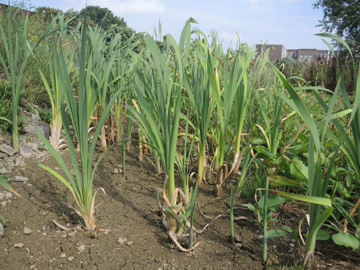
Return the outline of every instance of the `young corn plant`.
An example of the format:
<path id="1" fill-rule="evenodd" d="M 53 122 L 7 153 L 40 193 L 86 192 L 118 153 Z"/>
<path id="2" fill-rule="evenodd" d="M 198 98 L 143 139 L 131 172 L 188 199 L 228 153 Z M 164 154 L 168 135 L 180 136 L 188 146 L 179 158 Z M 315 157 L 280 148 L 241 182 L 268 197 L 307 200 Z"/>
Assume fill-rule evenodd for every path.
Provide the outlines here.
<path id="1" fill-rule="evenodd" d="M 55 54 L 52 54 L 50 60 L 49 64 L 50 76 L 50 81 L 48 81 L 46 77 L 39 67 L 38 70 L 48 95 L 50 100 L 51 105 L 52 119 L 50 125 L 51 134 L 49 139 L 52 146 L 58 151 L 64 146 L 61 138 L 62 124 L 62 119 L 60 109 L 60 105 L 62 101 L 63 97 L 63 90 L 60 86 L 59 77 L 60 73 L 56 69 L 59 65 L 59 63 L 55 63 L 55 61 L 59 61 L 59 56 L 55 57 Z M 64 21 L 64 14 L 60 14 L 58 23 L 59 27 L 58 33 L 53 33 L 52 37 L 53 41 L 53 49 L 57 51 L 57 45 L 59 38 L 64 39 L 67 34 L 67 26 L 71 19 Z M 75 54 L 75 50 L 71 51 L 72 47 L 68 44 L 67 44 L 64 51 L 64 58 L 66 61 L 66 67 L 68 74 L 70 74 Z"/>
<path id="2" fill-rule="evenodd" d="M 208 132 L 210 123 L 211 116 L 213 112 L 214 108 L 214 102 L 211 98 L 210 87 L 210 83 L 206 71 L 206 65 L 205 67 L 199 63 L 191 62 L 189 66 L 189 72 L 188 76 L 185 76 L 185 87 L 188 98 L 191 105 L 194 111 L 194 125 L 198 131 L 195 135 L 197 137 L 198 145 L 198 166 L 197 177 L 200 187 L 204 179 L 206 178 L 205 171 L 207 164 L 207 157 L 206 153 Z M 202 50 L 202 46 L 198 49 Z"/>
<path id="3" fill-rule="evenodd" d="M 233 177 L 237 176 L 240 167 L 241 161 L 241 143 L 243 128 L 248 106 L 251 101 L 252 90 L 250 82 L 251 80 L 249 73 L 251 62 L 254 56 L 256 51 L 251 49 L 247 44 L 243 45 L 242 50 L 238 59 L 240 68 L 240 74 L 239 79 L 240 83 L 236 92 L 234 100 L 234 106 L 236 123 L 236 127 L 234 133 L 235 138 L 236 136 L 235 155 L 234 160 L 232 166 L 229 173 Z"/>
<path id="4" fill-rule="evenodd" d="M 321 123 L 317 123 L 308 110 L 300 98 L 295 90 L 280 71 L 274 68 L 276 73 L 282 82 L 289 94 L 291 99 L 281 93 L 279 95 L 289 106 L 293 108 L 306 124 L 310 132 L 310 137 L 308 151 L 308 182 L 307 189 L 308 195 L 292 194 L 276 191 L 272 191 L 282 195 L 298 200 L 304 201 L 309 203 L 310 208 L 309 212 L 310 220 L 308 236 L 306 240 L 306 244 L 304 258 L 304 265 L 309 268 L 313 265 L 316 242 L 316 238 L 318 231 L 331 214 L 333 209 L 330 199 L 327 198 L 327 191 L 331 172 L 334 167 L 336 157 L 341 145 L 341 140 L 332 158 L 326 173 L 323 170 L 323 165 L 321 161 L 321 148 L 327 132 L 328 125 L 331 120 L 345 115 L 349 113 L 347 110 L 333 114 L 333 112 L 339 88 L 339 84 L 337 87 L 330 102 L 325 118 Z M 322 133 L 319 131 L 319 127 L 323 127 Z"/>
<path id="5" fill-rule="evenodd" d="M 180 114 L 181 97 L 183 85 L 184 67 L 190 43 L 191 32 L 190 23 L 195 21 L 190 18 L 186 23 L 181 35 L 179 45 L 171 35 L 166 35 L 166 51 L 162 55 L 154 39 L 148 35 L 143 38 L 148 49 L 148 61 L 151 68 L 154 64 L 154 69 L 150 69 L 150 75 L 143 74 L 141 71 L 135 76 L 134 81 L 135 91 L 140 104 L 140 110 L 127 106 L 127 107 L 135 117 L 134 119 L 139 126 L 148 137 L 148 141 L 158 153 L 164 170 L 165 178 L 165 188 L 163 194 L 163 198 L 165 202 L 163 209 L 163 223 L 167 230 L 169 236 L 176 245 L 183 251 L 189 251 L 195 248 L 199 243 L 189 249 L 183 248 L 177 240 L 184 232 L 188 224 L 187 220 L 190 216 L 189 207 L 191 201 L 195 199 L 195 191 L 190 196 L 190 201 L 188 201 L 183 191 L 179 188 L 175 188 L 175 165 L 177 152 L 177 148 Z"/>
<path id="6" fill-rule="evenodd" d="M 215 61 L 211 58 L 210 52 L 208 54 L 207 69 L 210 82 L 211 91 L 212 97 L 216 105 L 216 110 L 217 120 L 219 124 L 218 132 L 218 136 L 216 136 L 216 142 L 217 146 L 215 154 L 215 170 L 217 173 L 217 183 L 215 189 L 215 193 L 219 195 L 221 194 L 221 186 L 225 181 L 229 174 L 228 173 L 227 166 L 224 162 L 225 150 L 225 143 L 231 111 L 237 91 L 240 91 L 240 85 L 242 81 L 239 77 L 240 71 L 239 51 L 234 58 L 230 66 L 230 60 L 232 57 L 229 50 L 225 57 L 222 69 L 222 65 L 214 66 Z M 219 73 L 219 68 L 221 72 Z"/>
<path id="7" fill-rule="evenodd" d="M 117 91 L 108 103 L 91 138 L 88 132 L 88 124 L 90 117 L 88 102 L 88 95 L 91 94 L 86 82 L 89 71 L 86 64 L 87 51 L 86 26 L 86 14 L 81 31 L 81 46 L 77 61 L 78 65 L 78 96 L 76 99 L 71 79 L 66 66 L 66 61 L 62 47 L 62 41 L 60 40 L 59 52 L 54 52 L 55 61 L 53 62 L 56 66 L 54 68 L 58 73 L 60 87 L 62 88 L 68 111 L 78 142 L 80 153 L 80 165 L 78 162 L 75 149 L 70 132 L 70 124 L 67 119 L 64 100 L 62 102 L 60 108 L 67 143 L 74 173 L 74 176 L 70 169 L 59 154 L 43 135 L 37 127 L 36 132 L 38 136 L 50 151 L 61 167 L 67 178 L 67 179 L 51 168 L 43 164 L 38 164 L 44 169 L 51 173 L 63 183 L 69 190 L 73 196 L 77 205 L 76 213 L 80 215 L 83 219 L 87 230 L 94 236 L 98 235 L 99 229 L 94 215 L 95 211 L 95 198 L 98 190 L 93 193 L 93 181 L 96 169 L 102 156 L 97 160 L 96 164 L 92 168 L 93 157 L 98 137 L 115 100 L 120 93 L 121 89 Z"/>
<path id="8" fill-rule="evenodd" d="M 337 36 L 330 34 L 318 34 L 318 36 L 330 38 L 340 43 L 348 50 L 352 64 L 354 72 L 353 76 L 354 80 L 354 99 L 351 103 L 351 98 L 344 83 L 344 76 L 338 62 L 337 65 L 337 74 L 342 100 L 345 105 L 346 110 L 350 112 L 347 116 L 346 122 L 349 124 L 345 128 L 338 119 L 334 118 L 332 122 L 342 138 L 340 138 L 332 132 L 328 130 L 327 135 L 338 145 L 342 139 L 343 141 L 341 149 L 350 163 L 355 173 L 357 184 L 360 184 L 360 108 L 360 67 L 356 65 L 356 61 L 347 43 Z M 318 101 L 326 113 L 331 109 L 323 100 L 319 94 L 315 91 L 315 95 Z M 336 57 L 334 50 L 330 44 L 323 39 L 323 40 Z M 344 230 L 346 233 L 348 222 L 346 219 L 344 226 Z M 360 205 L 360 198 L 356 204 L 356 205 Z M 346 130 L 350 129 L 350 133 Z"/>
<path id="9" fill-rule="evenodd" d="M 12 125 L 12 139 L 13 147 L 17 150 L 19 150 L 18 120 L 18 113 L 20 97 L 23 90 L 23 85 L 25 77 L 25 72 L 28 61 L 33 51 L 42 40 L 47 37 L 50 32 L 53 28 L 53 26 L 57 18 L 54 18 L 35 45 L 31 48 L 27 40 L 28 18 L 26 15 L 23 28 L 24 28 L 24 32 L 19 34 L 13 31 L 11 19 L 12 15 L 11 12 L 12 8 L 8 8 L 8 17 L 7 29 L 4 29 L 0 23 L 0 41 L 3 48 L 4 55 L 0 54 L 0 62 L 4 70 L 6 77 L 9 82 L 12 93 L 11 108 L 12 106 L 12 117 L 11 121 Z"/>

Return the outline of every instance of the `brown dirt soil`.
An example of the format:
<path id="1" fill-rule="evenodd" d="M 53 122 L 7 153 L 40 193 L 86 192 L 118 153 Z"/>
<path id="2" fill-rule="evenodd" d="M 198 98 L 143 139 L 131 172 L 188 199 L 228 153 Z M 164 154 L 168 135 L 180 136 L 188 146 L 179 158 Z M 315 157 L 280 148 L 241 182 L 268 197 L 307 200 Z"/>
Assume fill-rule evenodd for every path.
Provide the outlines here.
<path id="1" fill-rule="evenodd" d="M 161 269 L 298 269 L 293 265 L 299 265 L 301 248 L 297 242 L 292 249 L 290 236 L 269 240 L 270 266 L 262 266 L 262 241 L 259 236 L 261 232 L 261 227 L 254 222 L 242 220 L 236 222 L 235 229 L 241 244 L 233 245 L 229 242 L 229 182 L 223 190 L 223 195 L 220 199 L 214 196 L 212 185 L 205 184 L 199 189 L 197 199 L 200 208 L 196 207 L 195 218 L 195 226 L 200 229 L 211 221 L 208 217 L 214 218 L 219 215 L 224 214 L 215 221 L 201 234 L 197 235 L 196 242 L 201 240 L 200 246 L 190 253 L 182 253 L 171 242 L 162 226 L 156 199 L 155 188 L 163 186 L 163 176 L 157 176 L 154 169 L 147 163 L 139 164 L 135 152 L 126 154 L 126 177 L 113 172 L 121 162 L 120 147 L 115 147 L 107 153 L 97 169 L 94 183 L 96 188 L 104 188 L 106 195 L 99 192 L 97 198 L 96 218 L 100 227 L 107 230 L 100 232 L 97 238 L 91 238 L 89 233 L 80 228 L 81 219 L 77 217 L 68 205 L 73 205 L 74 200 L 63 184 L 37 165 L 38 161 L 29 159 L 25 168 L 16 168 L 9 177 L 19 175 L 28 177 L 29 181 L 25 183 L 11 183 L 21 197 L 12 196 L 5 206 L 0 205 L 0 215 L 7 219 L 4 236 L 0 241 L 0 269 Z M 318 243 L 316 255 L 318 269 L 360 269 L 360 258 L 352 250 L 334 245 L 331 241 Z M 49 153 L 43 163 L 53 168 L 60 167 Z M 236 215 L 254 218 L 253 214 L 237 205 Z M 53 224 L 54 218 L 59 223 L 69 227 L 71 231 L 65 232 Z M 31 234 L 24 234 L 24 227 L 32 230 Z M 15 247 L 18 243 L 23 243 L 23 247 Z M 290 217 L 284 214 L 284 218 Z"/>

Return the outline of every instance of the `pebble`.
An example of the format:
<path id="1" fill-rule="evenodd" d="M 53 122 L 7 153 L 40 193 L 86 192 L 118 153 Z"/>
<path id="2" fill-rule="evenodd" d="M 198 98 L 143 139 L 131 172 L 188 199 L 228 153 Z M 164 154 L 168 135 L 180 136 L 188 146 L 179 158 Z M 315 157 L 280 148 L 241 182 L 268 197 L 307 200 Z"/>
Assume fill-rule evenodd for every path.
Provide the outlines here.
<path id="1" fill-rule="evenodd" d="M 6 198 L 11 198 L 13 196 L 11 192 L 6 192 L 8 193 L 5 193 Z"/>
<path id="2" fill-rule="evenodd" d="M 290 243 L 290 247 L 293 248 L 294 248 L 295 245 L 292 243 Z"/>
<path id="3" fill-rule="evenodd" d="M 82 253 L 85 249 L 85 245 L 83 244 L 75 248 L 77 249 L 79 253 Z"/>
<path id="4" fill-rule="evenodd" d="M 66 253 L 61 253 L 60 258 L 66 258 Z"/>
<path id="5" fill-rule="evenodd" d="M 32 233 L 34 231 L 32 229 L 25 227 L 23 229 L 23 234 L 28 235 Z"/>
<path id="6" fill-rule="evenodd" d="M 126 242 L 126 238 L 121 238 L 121 236 L 118 240 L 118 242 L 121 246 L 122 245 Z"/>
<path id="7" fill-rule="evenodd" d="M 16 243 L 18 244 L 14 244 L 15 249 L 16 248 L 20 248 L 24 247 L 24 244 L 22 243 Z"/>
<path id="8" fill-rule="evenodd" d="M 73 256 L 69 256 L 71 257 L 68 257 L 68 260 L 69 262 L 73 261 L 74 257 Z"/>
<path id="9" fill-rule="evenodd" d="M 4 144 L 0 145 L 0 151 L 5 153 L 9 156 L 12 156 L 18 151 L 16 150 L 12 147 L 8 145 Z"/>
<path id="10" fill-rule="evenodd" d="M 274 264 L 279 265 L 280 263 L 278 259 L 273 255 L 270 255 L 269 258 L 272 262 Z"/>
<path id="11" fill-rule="evenodd" d="M 0 221 L 0 239 L 3 237 L 4 233 L 4 231 L 2 223 Z"/>
<path id="12" fill-rule="evenodd" d="M 6 195 L 5 194 L 0 192 L 0 200 L 3 200 L 4 199 Z"/>
<path id="13" fill-rule="evenodd" d="M 119 172 L 119 171 L 116 167 L 114 170 L 114 174 L 118 174 Z"/>
<path id="14" fill-rule="evenodd" d="M 19 176 L 15 176 L 14 179 L 14 181 L 21 182 L 27 182 L 29 179 L 27 177 Z"/>

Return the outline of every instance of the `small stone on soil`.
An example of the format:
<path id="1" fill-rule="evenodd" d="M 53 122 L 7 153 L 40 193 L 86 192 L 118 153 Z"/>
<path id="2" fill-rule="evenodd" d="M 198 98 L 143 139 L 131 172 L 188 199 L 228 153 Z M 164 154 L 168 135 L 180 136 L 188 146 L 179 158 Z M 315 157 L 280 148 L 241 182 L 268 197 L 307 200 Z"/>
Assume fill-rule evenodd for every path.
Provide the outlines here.
<path id="1" fill-rule="evenodd" d="M 0 145 L 0 151 L 7 154 L 9 156 L 13 156 L 17 151 L 17 150 L 10 146 L 5 144 L 1 144 L 3 145 Z"/>
<path id="2" fill-rule="evenodd" d="M 23 229 L 23 234 L 28 235 L 32 233 L 34 231 L 32 229 L 25 227 Z"/>
<path id="3" fill-rule="evenodd" d="M 243 241 L 242 237 L 240 236 L 242 235 L 236 234 L 234 236 L 235 243 L 242 243 Z"/>
<path id="4" fill-rule="evenodd" d="M 2 223 L 0 221 L 0 239 L 3 237 L 4 233 L 4 231 Z"/>
<path id="5" fill-rule="evenodd" d="M 66 258 L 66 253 L 61 253 L 60 258 Z"/>
<path id="6" fill-rule="evenodd" d="M 77 249 L 79 253 L 82 253 L 85 249 L 85 245 L 81 245 L 75 248 Z"/>
<path id="7" fill-rule="evenodd" d="M 25 245 L 22 243 L 18 243 L 13 245 L 15 246 L 13 247 L 17 248 L 21 248 Z"/>
<path id="8" fill-rule="evenodd" d="M 32 156 L 32 148 L 26 145 L 20 145 L 20 155 L 25 158 L 28 158 Z"/>
<path id="9" fill-rule="evenodd" d="M 68 260 L 69 262 L 73 261 L 74 257 L 73 256 L 69 256 L 71 257 L 68 257 Z"/>
<path id="10" fill-rule="evenodd" d="M 118 240 L 118 242 L 121 246 L 122 245 L 126 242 L 126 238 L 121 238 L 121 236 Z"/>
<path id="11" fill-rule="evenodd" d="M 14 179 L 14 181 L 21 182 L 27 182 L 29 179 L 27 177 L 19 176 L 15 176 Z"/>

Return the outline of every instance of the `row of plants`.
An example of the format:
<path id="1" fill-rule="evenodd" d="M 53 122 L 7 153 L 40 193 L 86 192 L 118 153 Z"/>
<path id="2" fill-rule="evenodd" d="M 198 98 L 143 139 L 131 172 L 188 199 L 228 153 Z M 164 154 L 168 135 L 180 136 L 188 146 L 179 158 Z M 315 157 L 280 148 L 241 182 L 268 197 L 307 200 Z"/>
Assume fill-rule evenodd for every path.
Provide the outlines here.
<path id="1" fill-rule="evenodd" d="M 5 74 L 12 94 L 12 119 L 6 120 L 12 124 L 13 147 L 18 148 L 18 106 L 29 59 L 40 62 L 35 52 L 36 46 L 48 46 L 47 68 L 39 64 L 37 70 L 48 95 L 52 112 L 50 141 L 37 129 L 38 135 L 62 168 L 61 173 L 43 164 L 39 165 L 57 178 L 71 191 L 76 203 L 76 212 L 84 219 L 85 227 L 94 237 L 100 232 L 95 217 L 95 200 L 98 190 L 92 190 L 97 166 L 109 148 L 116 144 L 121 144 L 124 173 L 126 166 L 125 147 L 135 140 L 139 145 L 139 158 L 149 157 L 157 172 L 164 174 L 164 188 L 157 191 L 162 195 L 163 205 L 158 197 L 160 210 L 170 239 L 183 251 L 193 250 L 201 243 L 193 244 L 193 235 L 200 232 L 193 227 L 193 215 L 197 189 L 206 183 L 213 183 L 215 196 L 221 196 L 225 182 L 231 182 L 234 187 L 231 206 L 239 202 L 239 196 L 251 202 L 254 194 L 262 194 L 257 203 L 245 205 L 259 214 L 259 221 L 264 225 L 264 262 L 267 258 L 266 247 L 268 238 L 285 235 L 281 230 L 268 230 L 268 223 L 275 208 L 285 202 L 296 200 L 309 203 L 308 229 L 304 258 L 305 266 L 312 266 L 318 233 L 328 219 L 332 220 L 332 228 L 338 232 L 332 238 L 339 244 L 359 249 L 358 222 L 354 216 L 359 203 L 356 199 L 359 189 L 359 93 L 360 83 L 356 61 L 350 56 L 353 65 L 354 97 L 349 94 L 340 65 L 337 70 L 337 86 L 332 92 L 322 87 L 311 87 L 299 76 L 287 77 L 264 57 L 257 57 L 254 49 L 245 44 L 238 44 L 237 49 L 225 51 L 215 35 L 208 37 L 197 28 L 191 28 L 196 22 L 193 18 L 187 21 L 178 41 L 170 35 L 164 35 L 162 49 L 150 34 L 144 36 L 145 48 L 138 54 L 133 49 L 138 45 L 133 36 L 125 40 L 120 35 L 87 25 L 87 16 L 74 28 L 70 27 L 71 19 L 59 13 L 46 28 L 33 46 L 27 39 L 27 20 L 25 18 L 21 44 L 14 36 L 10 15 L 7 26 L 1 26 L 1 43 L 6 51 L 0 55 L 1 74 Z M 63 146 L 68 148 L 72 166 L 68 166 L 60 153 Z M 260 169 L 264 171 L 266 181 L 258 181 L 256 172 Z M 139 127 L 137 140 L 131 138 L 133 126 Z M 322 34 L 340 42 L 345 43 L 334 35 Z M 94 161 L 95 151 L 102 151 L 100 158 Z M 182 188 L 177 187 L 177 176 L 181 180 Z M 12 188 L 2 179 L 0 184 Z M 232 217 L 231 234 L 235 231 Z M 19 61 L 19 52 L 25 54 Z M 187 241 L 179 241 L 186 236 Z"/>

